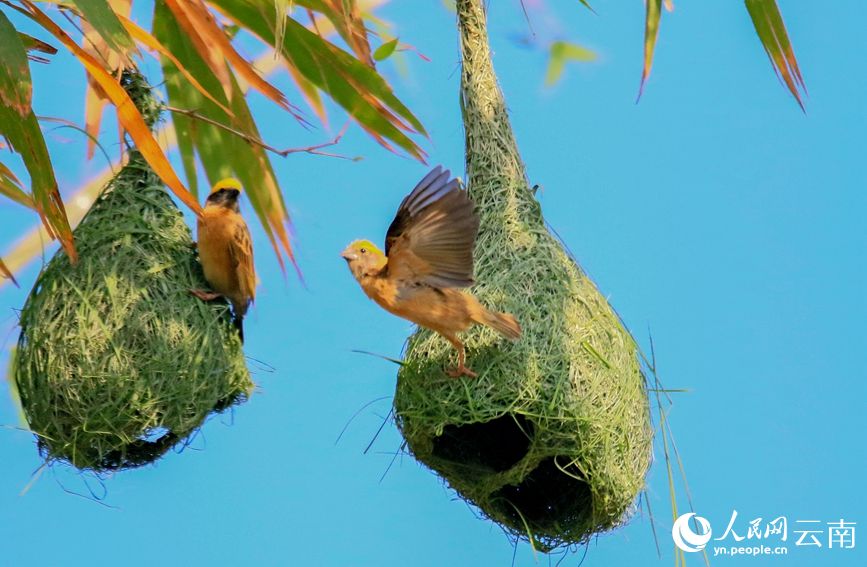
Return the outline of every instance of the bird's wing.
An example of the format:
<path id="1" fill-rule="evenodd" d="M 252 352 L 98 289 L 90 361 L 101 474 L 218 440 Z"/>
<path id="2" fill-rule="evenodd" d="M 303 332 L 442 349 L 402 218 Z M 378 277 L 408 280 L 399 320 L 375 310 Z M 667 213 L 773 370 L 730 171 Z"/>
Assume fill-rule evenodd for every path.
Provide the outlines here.
<path id="1" fill-rule="evenodd" d="M 438 166 L 420 181 L 410 194 L 402 201 L 386 236 L 387 274 L 397 279 L 424 283 L 438 287 L 467 287 L 473 284 L 473 248 L 479 225 L 479 221 L 471 201 L 457 179 L 450 179 L 450 172 Z"/>
<path id="2" fill-rule="evenodd" d="M 230 254 L 236 271 L 239 290 L 239 294 L 249 302 L 255 298 L 255 287 L 256 279 L 254 266 L 252 242 L 248 228 L 242 220 L 236 224 L 233 236 L 229 246 Z"/>

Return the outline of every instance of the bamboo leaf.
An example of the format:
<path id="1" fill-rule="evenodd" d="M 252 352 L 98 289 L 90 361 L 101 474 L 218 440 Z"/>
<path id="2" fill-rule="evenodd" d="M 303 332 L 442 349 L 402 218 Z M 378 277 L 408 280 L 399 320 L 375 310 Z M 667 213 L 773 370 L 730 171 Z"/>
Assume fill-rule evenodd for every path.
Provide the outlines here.
<path id="1" fill-rule="evenodd" d="M 84 66 L 90 76 L 94 78 L 117 109 L 118 120 L 136 144 L 137 148 L 148 163 L 178 198 L 190 207 L 198 216 L 201 212 L 201 207 L 196 199 L 184 186 L 156 141 L 141 115 L 128 95 L 112 75 L 105 71 L 96 59 L 81 48 L 52 20 L 29 0 L 22 0 L 32 18 L 64 44 Z"/>
<path id="2" fill-rule="evenodd" d="M 14 201 L 28 208 L 35 208 L 32 198 L 27 193 L 24 189 L 22 183 L 6 165 L 0 162 L 0 193 Z"/>
<path id="3" fill-rule="evenodd" d="M 800 91 L 806 92 L 806 86 L 800 71 L 780 10 L 775 0 L 745 0 L 746 7 L 752 20 L 757 34 L 766 52 L 777 75 L 786 86 L 802 110 L 805 109 Z"/>
<path id="4" fill-rule="evenodd" d="M 101 37 L 106 43 L 109 48 L 116 52 L 123 54 L 135 49 L 135 43 L 121 23 L 117 15 L 112 9 L 108 2 L 103 0 L 73 0 L 73 3 L 87 22 Z"/>
<path id="5" fill-rule="evenodd" d="M 546 72 L 545 81 L 545 85 L 550 87 L 557 83 L 560 79 L 567 63 L 572 62 L 588 62 L 596 60 L 597 54 L 593 51 L 573 43 L 562 41 L 556 41 L 552 43 L 549 52 L 549 63 Z"/>
<path id="6" fill-rule="evenodd" d="M 323 125 L 328 126 L 328 117 L 319 91 L 317 87 L 302 75 L 293 67 L 287 66 L 288 73 L 298 87 L 305 101 Z"/>
<path id="7" fill-rule="evenodd" d="M 253 69 L 252 65 L 237 52 L 226 35 L 203 3 L 199 0 L 166 0 L 173 12 L 182 11 L 187 20 L 191 23 L 192 29 L 209 49 L 219 51 L 237 73 L 254 88 L 286 110 L 293 114 L 295 118 L 303 122 L 303 118 L 288 101 L 283 93 L 263 78 Z"/>
<path id="8" fill-rule="evenodd" d="M 17 281 L 14 276 L 11 272 L 0 257 L 0 275 L 7 279 L 11 280 L 16 286 L 16 287 L 20 287 Z"/>
<path id="9" fill-rule="evenodd" d="M 392 55 L 395 51 L 398 45 L 398 37 L 386 42 L 381 45 L 374 51 L 373 56 L 374 60 L 378 61 L 382 61 L 386 59 Z"/>
<path id="10" fill-rule="evenodd" d="M 36 56 L 31 55 L 30 52 L 34 51 L 44 53 L 49 55 L 53 55 L 57 53 L 57 49 L 49 44 L 22 32 L 18 32 L 19 37 L 28 54 L 31 59 L 42 60 L 45 58 L 36 58 Z"/>
<path id="11" fill-rule="evenodd" d="M 47 147 L 36 117 L 31 110 L 26 116 L 22 117 L 9 107 L 0 103 L 0 135 L 5 136 L 13 150 L 20 154 L 31 178 L 31 190 L 35 207 L 51 237 L 59 240 L 73 261 L 77 259 L 72 233 L 58 189 Z"/>
<path id="12" fill-rule="evenodd" d="M 192 86 L 224 110 L 231 115 L 231 111 L 203 86 L 198 81 L 181 63 L 174 54 L 161 43 L 152 35 L 127 18 L 121 16 L 121 21 L 133 38 L 147 48 L 168 59 Z"/>
<path id="13" fill-rule="evenodd" d="M 119 76 L 124 68 L 132 65 L 124 50 L 114 49 L 96 27 L 84 17 L 81 23 L 81 30 L 84 36 L 82 42 L 82 48 L 101 62 L 104 68 L 111 70 Z M 95 141 L 98 137 L 105 107 L 110 101 L 94 78 L 88 74 L 86 78 L 87 84 L 85 95 L 85 130 L 89 137 L 86 146 L 86 159 L 91 160 L 95 151 Z M 129 13 L 131 7 L 130 0 L 108 0 L 105 4 L 117 18 Z"/>
<path id="14" fill-rule="evenodd" d="M 183 160 L 188 177 L 195 174 L 195 154 L 199 156 L 206 174 L 211 183 L 223 177 L 232 176 L 240 180 L 282 266 L 284 251 L 294 263 L 289 237 L 289 218 L 270 161 L 262 148 L 250 144 L 232 133 L 203 121 L 199 121 L 180 114 L 174 114 L 173 119 Z M 259 134 L 242 91 L 235 80 L 230 80 L 232 89 L 228 101 L 232 115 L 227 114 L 222 108 L 193 89 L 187 88 L 177 68 L 170 61 L 163 59 L 163 67 L 169 104 L 176 108 L 193 109 L 201 116 L 258 138 Z M 156 5 L 154 15 L 154 35 L 173 51 L 182 64 L 207 87 L 216 85 L 218 81 L 188 36 L 182 34 L 178 23 L 164 6 Z"/>
<path id="15" fill-rule="evenodd" d="M 326 17 L 340 36 L 352 50 L 358 59 L 368 66 L 373 67 L 373 62 L 366 27 L 357 4 L 354 0 L 347 1 L 343 0 L 295 0 L 298 5 L 312 11 L 318 12 Z"/>
<path id="16" fill-rule="evenodd" d="M 279 50 L 279 45 L 281 45 L 283 41 L 285 30 L 285 21 L 294 0 L 274 0 L 275 18 L 275 39 L 274 48 L 275 52 Z"/>
<path id="17" fill-rule="evenodd" d="M 21 117 L 27 116 L 31 110 L 32 88 L 27 52 L 17 31 L 4 13 L 0 11 L 0 103 L 12 109 Z"/>
<path id="18" fill-rule="evenodd" d="M 210 62 L 201 53 L 195 43 L 195 39 L 184 32 L 181 22 L 164 2 L 156 2 L 154 7 L 153 24 L 153 34 L 174 56 L 174 61 L 163 56 L 162 65 L 169 105 L 179 108 L 195 109 L 202 114 L 222 122 L 231 120 L 228 96 L 222 86 L 222 79 L 216 75 Z M 225 168 L 225 160 L 220 156 L 219 145 L 220 141 L 213 126 L 196 123 L 188 117 L 180 114 L 172 114 L 172 121 L 177 138 L 178 146 L 187 179 L 191 187 L 197 188 L 198 184 L 195 156 L 197 148 L 207 175 L 231 176 L 231 171 Z M 181 66 L 213 96 L 205 98 L 199 91 L 187 88 L 185 77 L 177 65 Z M 231 94 L 231 81 L 228 86 Z"/>
<path id="19" fill-rule="evenodd" d="M 218 80 L 225 95 L 227 103 L 231 92 L 231 73 L 225 58 L 219 49 L 214 49 L 205 42 L 188 16 L 184 5 L 178 0 L 156 0 L 155 5 L 155 11 L 163 6 L 167 7 L 174 16 L 173 20 L 182 30 L 178 33 L 183 33 L 189 40 L 194 49 L 206 63 L 212 73 Z M 165 46 L 170 46 L 170 38 L 164 37 L 160 39 Z M 173 53 L 178 54 L 173 49 Z"/>
<path id="20" fill-rule="evenodd" d="M 340 13 L 345 24 L 345 28 L 349 36 L 348 43 L 359 60 L 371 67 L 374 65 L 366 28 L 355 0 L 330 0 L 336 12 Z"/>
<path id="21" fill-rule="evenodd" d="M 266 232 L 277 255 L 281 268 L 284 269 L 284 265 L 281 247 L 301 278 L 301 273 L 294 256 L 289 238 L 290 218 L 271 163 L 262 147 L 249 144 L 227 132 L 222 133 L 228 146 L 236 148 L 230 154 L 235 174 L 247 190 L 246 192 L 260 221 L 266 228 Z M 236 94 L 232 101 L 239 129 L 258 138 L 261 137 L 245 99 L 237 84 L 235 84 Z M 212 184 L 217 179 L 211 179 Z M 257 189 L 250 192 L 250 188 Z"/>
<path id="22" fill-rule="evenodd" d="M 108 98 L 93 78 L 88 75 L 87 80 L 87 88 L 85 94 L 85 131 L 88 135 L 88 139 L 86 143 L 86 159 L 89 160 L 93 157 L 96 147 L 95 141 L 98 137 L 105 106 L 110 102 Z"/>
<path id="23" fill-rule="evenodd" d="M 638 99 L 640 99 L 647 80 L 650 75 L 659 28 L 662 0 L 646 0 L 646 15 L 645 28 L 644 51 L 644 62 Z"/>
<path id="24" fill-rule="evenodd" d="M 375 139 L 386 148 L 393 150 L 392 142 L 411 155 L 423 161 L 425 154 L 418 145 L 408 137 L 407 133 L 426 133 L 420 122 L 393 93 L 386 81 L 371 67 L 361 62 L 291 18 L 287 18 L 282 54 L 287 63 L 313 84 L 325 92 L 340 105 Z M 273 22 L 262 8 L 268 3 L 261 0 L 212 0 L 212 4 L 223 13 L 256 35 L 267 44 L 273 44 L 274 36 Z"/>
<path id="25" fill-rule="evenodd" d="M 53 238 L 44 224 L 39 224 L 31 229 L 3 254 L 7 266 L 12 273 L 18 273 L 38 257 L 43 255 L 49 243 Z M 112 167 L 104 170 L 75 191 L 67 200 L 68 205 L 67 213 L 71 226 L 76 226 L 91 206 L 104 187 L 114 175 L 116 169 Z M 170 134 L 166 143 L 173 143 Z M 0 279 L 0 289 L 4 285 L 4 281 Z"/>

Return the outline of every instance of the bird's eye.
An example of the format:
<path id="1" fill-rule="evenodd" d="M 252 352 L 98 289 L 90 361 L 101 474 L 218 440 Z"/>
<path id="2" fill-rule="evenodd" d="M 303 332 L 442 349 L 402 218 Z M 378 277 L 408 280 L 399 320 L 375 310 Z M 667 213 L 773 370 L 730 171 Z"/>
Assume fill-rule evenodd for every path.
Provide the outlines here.
<path id="1" fill-rule="evenodd" d="M 360 251 L 362 254 L 366 254 L 367 253 L 367 249 L 365 248 L 361 248 Z"/>

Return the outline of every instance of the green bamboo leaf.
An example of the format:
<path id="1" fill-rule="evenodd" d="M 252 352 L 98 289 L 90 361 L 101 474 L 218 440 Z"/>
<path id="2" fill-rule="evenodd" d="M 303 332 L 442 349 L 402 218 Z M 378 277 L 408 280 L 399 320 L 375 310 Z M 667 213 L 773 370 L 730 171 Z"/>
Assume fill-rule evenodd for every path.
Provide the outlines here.
<path id="1" fill-rule="evenodd" d="M 284 250 L 301 278 L 301 273 L 295 260 L 289 239 L 290 221 L 283 194 L 279 187 L 273 167 L 263 147 L 251 144 L 229 132 L 221 131 L 226 146 L 232 149 L 229 156 L 235 175 L 246 189 L 246 193 L 270 240 L 273 248 L 277 251 L 278 260 L 283 269 L 283 258 L 280 250 Z M 236 117 L 235 123 L 241 131 L 258 139 L 262 138 L 250 111 L 243 93 L 233 78 L 232 110 Z M 211 179 L 212 183 L 217 179 Z"/>
<path id="2" fill-rule="evenodd" d="M 154 7 L 153 36 L 169 50 L 183 66 L 216 101 L 228 108 L 229 102 L 221 83 L 178 24 L 176 19 L 163 1 L 157 1 Z M 192 192 L 198 196 L 198 178 L 195 158 L 197 148 L 204 168 L 209 177 L 223 173 L 222 177 L 230 176 L 230 172 L 224 168 L 225 162 L 219 151 L 220 138 L 215 131 L 215 127 L 198 123 L 184 115 L 172 114 L 172 122 L 176 133 L 179 152 L 187 180 Z M 186 109 L 195 109 L 202 114 L 226 124 L 231 122 L 229 115 L 214 102 L 190 86 L 189 82 L 175 64 L 165 57 L 160 57 L 170 106 Z"/>
<path id="3" fill-rule="evenodd" d="M 766 52 L 777 75 L 786 86 L 803 111 L 805 107 L 801 95 L 801 91 L 806 92 L 806 87 L 797 62 L 780 10 L 775 0 L 745 0 L 745 4 L 755 28 L 757 34 Z"/>
<path id="4" fill-rule="evenodd" d="M 639 100 L 651 71 L 661 15 L 662 0 L 646 0 L 646 15 L 645 28 L 644 51 L 644 62 L 638 98 Z"/>
<path id="5" fill-rule="evenodd" d="M 386 42 L 381 45 L 374 51 L 373 56 L 374 60 L 378 61 L 382 61 L 386 59 L 392 55 L 395 51 L 398 45 L 398 40 L 399 39 L 395 38 L 391 40 Z"/>
<path id="6" fill-rule="evenodd" d="M 202 120 L 175 113 L 172 118 L 185 171 L 190 183 L 196 178 L 196 156 L 198 156 L 209 182 L 213 183 L 222 178 L 231 176 L 239 179 L 282 265 L 284 259 L 280 248 L 293 258 L 288 239 L 288 214 L 269 159 L 261 147 L 251 144 L 231 132 Z M 153 35 L 168 47 L 190 74 L 230 109 L 232 116 L 213 101 L 204 96 L 196 89 L 190 88 L 186 80 L 174 64 L 163 57 L 162 63 L 169 106 L 193 110 L 202 118 L 216 122 L 258 139 L 259 135 L 244 95 L 234 78 L 230 79 L 232 87 L 231 103 L 222 90 L 220 81 L 214 74 L 162 2 L 156 2 L 154 14 Z"/>
<path id="7" fill-rule="evenodd" d="M 36 117 L 31 110 L 23 117 L 10 107 L 0 102 L 0 134 L 6 138 L 14 151 L 20 154 L 31 178 L 31 191 L 35 206 L 50 234 L 58 239 L 73 260 L 77 259 L 72 233 L 58 188 L 47 147 Z"/>
<path id="8" fill-rule="evenodd" d="M 122 54 L 135 49 L 135 44 L 115 13 L 106 0 L 72 0 L 74 4 L 82 16 L 105 41 L 109 48 Z"/>
<path id="9" fill-rule="evenodd" d="M 291 18 L 287 18 L 282 53 L 287 62 L 309 81 L 328 95 L 336 102 L 381 144 L 392 150 L 392 142 L 417 159 L 423 160 L 424 153 L 418 145 L 408 137 L 407 132 L 426 133 L 420 122 L 394 94 L 387 82 L 372 68 L 329 42 Z M 273 44 L 275 37 L 273 19 L 269 15 L 270 3 L 265 0 L 211 0 L 219 10 L 256 35 L 267 44 Z"/>
<path id="10" fill-rule="evenodd" d="M 355 0 L 296 0 L 296 5 L 320 13 L 330 21 L 341 38 L 354 52 L 358 59 L 369 66 L 373 65 L 366 28 L 356 4 Z M 278 41 L 274 45 L 282 45 Z"/>
<path id="11" fill-rule="evenodd" d="M 12 109 L 21 117 L 27 116 L 31 111 L 32 86 L 26 50 L 17 31 L 4 13 L 0 11 L 0 103 Z"/>
<path id="12" fill-rule="evenodd" d="M 49 55 L 53 55 L 57 53 L 57 48 L 43 41 L 21 32 L 18 32 L 19 38 L 26 51 L 27 51 L 29 56 L 31 56 L 29 52 L 34 51 L 48 54 Z"/>
<path id="13" fill-rule="evenodd" d="M 597 59 L 597 54 L 593 51 L 573 43 L 562 41 L 556 41 L 551 44 L 549 52 L 549 61 L 545 77 L 545 85 L 550 87 L 557 83 L 561 78 L 567 62 L 589 62 Z"/>
<path id="14" fill-rule="evenodd" d="M 292 4 L 294 0 L 273 0 L 275 12 L 275 38 L 274 49 L 279 51 L 279 46 L 282 44 L 285 32 L 285 21 Z"/>
<path id="15" fill-rule="evenodd" d="M 34 208 L 34 204 L 31 198 L 25 191 L 21 182 L 6 165 L 0 162 L 0 193 L 12 200 L 28 208 Z"/>

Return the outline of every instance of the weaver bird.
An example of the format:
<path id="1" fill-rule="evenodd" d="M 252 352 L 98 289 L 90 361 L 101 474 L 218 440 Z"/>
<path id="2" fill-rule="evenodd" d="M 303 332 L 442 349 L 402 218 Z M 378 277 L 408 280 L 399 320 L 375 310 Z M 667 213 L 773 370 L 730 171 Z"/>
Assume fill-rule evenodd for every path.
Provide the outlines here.
<path id="1" fill-rule="evenodd" d="M 243 318 L 255 296 L 255 275 L 252 244 L 249 230 L 240 212 L 238 201 L 242 185 L 235 179 L 228 178 L 215 183 L 208 197 L 197 227 L 198 251 L 205 278 L 213 291 L 191 290 L 193 294 L 203 300 L 208 301 L 221 297 L 227 298 L 233 306 L 234 324 L 243 343 Z"/>
<path id="2" fill-rule="evenodd" d="M 421 180 L 408 196 L 403 199 L 387 233 L 384 253 L 368 240 L 355 240 L 340 254 L 367 296 L 389 312 L 440 334 L 458 350 L 458 367 L 447 371 L 451 377 L 467 376 L 476 377 L 476 373 L 465 366 L 465 348 L 458 335 L 475 323 L 490 327 L 508 339 L 519 339 L 521 332 L 519 324 L 511 314 L 489 311 L 471 294 L 460 289 L 473 285 L 473 249 L 480 222 L 473 209 L 473 205 L 457 179 L 450 179 L 450 173 L 438 166 Z"/>

